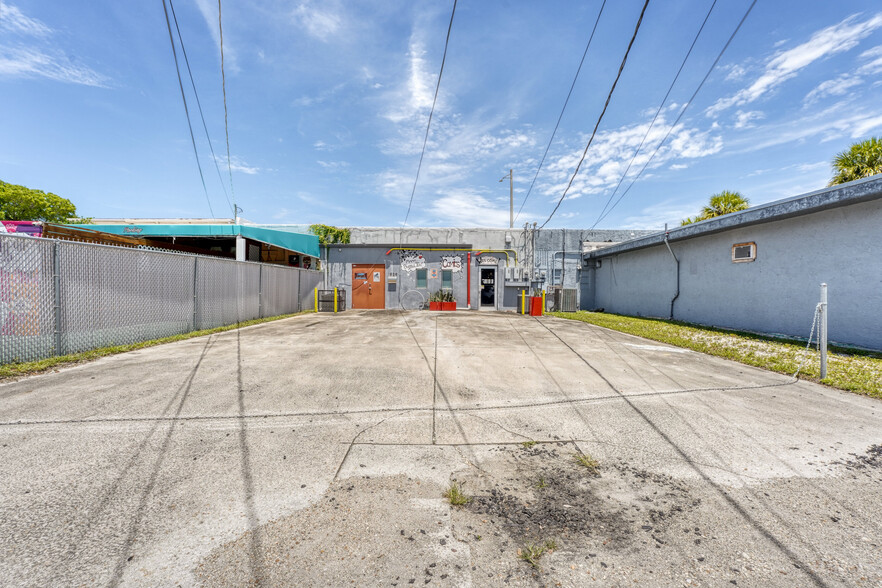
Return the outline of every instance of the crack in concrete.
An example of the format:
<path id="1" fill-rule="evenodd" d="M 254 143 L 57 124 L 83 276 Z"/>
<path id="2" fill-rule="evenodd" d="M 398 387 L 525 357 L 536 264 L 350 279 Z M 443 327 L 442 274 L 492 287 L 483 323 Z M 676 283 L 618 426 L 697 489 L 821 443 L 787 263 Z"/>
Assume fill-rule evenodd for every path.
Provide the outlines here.
<path id="1" fill-rule="evenodd" d="M 623 399 L 650 427 L 655 432 L 678 453 L 689 466 L 712 488 L 751 526 L 771 543 L 817 586 L 825 587 L 829 585 L 810 568 L 803 560 L 757 520 L 736 500 L 721 486 L 715 482 L 686 454 L 684 450 L 671 439 L 657 424 L 635 405 L 588 361 L 543 321 L 537 320 L 541 324 L 588 367 L 604 380 L 611 389 L 620 395 Z M 787 384 L 776 384 L 780 386 Z"/>

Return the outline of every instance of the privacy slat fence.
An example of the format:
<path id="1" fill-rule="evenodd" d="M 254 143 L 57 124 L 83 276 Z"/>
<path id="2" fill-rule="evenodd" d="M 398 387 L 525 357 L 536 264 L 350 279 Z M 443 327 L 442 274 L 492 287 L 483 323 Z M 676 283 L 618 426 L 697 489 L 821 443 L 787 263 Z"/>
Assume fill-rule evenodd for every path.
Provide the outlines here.
<path id="1" fill-rule="evenodd" d="M 276 316 L 313 308 L 313 291 L 323 281 L 321 272 L 280 266 L 182 254 L 0 234 L 0 364 L 35 360 L 108 346 L 127 344 L 264 317 Z"/>

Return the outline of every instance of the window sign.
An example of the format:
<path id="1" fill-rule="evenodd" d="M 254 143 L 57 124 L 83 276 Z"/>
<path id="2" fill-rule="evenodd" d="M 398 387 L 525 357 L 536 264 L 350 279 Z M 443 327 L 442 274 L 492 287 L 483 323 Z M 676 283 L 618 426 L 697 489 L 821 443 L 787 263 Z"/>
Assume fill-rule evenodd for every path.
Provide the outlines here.
<path id="1" fill-rule="evenodd" d="M 356 272 L 355 277 L 356 280 L 367 280 L 367 273 L 365 272 Z"/>
<path id="2" fill-rule="evenodd" d="M 375 283 L 379 283 L 381 280 L 380 273 L 379 271 L 375 271 L 374 273 L 373 271 L 373 282 Z"/>

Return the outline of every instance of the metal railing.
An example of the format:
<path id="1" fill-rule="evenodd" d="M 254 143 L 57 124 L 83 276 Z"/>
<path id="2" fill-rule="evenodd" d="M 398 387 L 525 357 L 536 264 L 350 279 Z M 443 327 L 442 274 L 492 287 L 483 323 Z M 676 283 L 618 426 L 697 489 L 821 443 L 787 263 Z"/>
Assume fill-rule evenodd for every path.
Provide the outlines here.
<path id="1" fill-rule="evenodd" d="M 260 263 L 242 262 L 219 258 L 5 234 L 0 234 L 0 364 L 29 361 L 109 346 L 128 344 L 265 317 L 276 316 L 313 308 L 313 291 L 323 281 L 321 272 Z"/>

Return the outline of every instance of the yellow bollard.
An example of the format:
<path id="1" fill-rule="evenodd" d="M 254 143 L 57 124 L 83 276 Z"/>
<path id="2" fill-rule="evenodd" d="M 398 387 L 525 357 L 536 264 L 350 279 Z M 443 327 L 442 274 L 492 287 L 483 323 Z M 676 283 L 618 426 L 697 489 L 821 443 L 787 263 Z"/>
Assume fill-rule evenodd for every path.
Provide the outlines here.
<path id="1" fill-rule="evenodd" d="M 338 290 L 335 286 L 334 291 L 334 313 L 338 312 Z"/>
<path id="2" fill-rule="evenodd" d="M 526 301 L 525 290 L 522 290 L 522 297 L 521 313 L 522 315 L 526 314 Z"/>
<path id="3" fill-rule="evenodd" d="M 546 292 L 544 289 L 542 292 L 542 306 L 541 313 L 543 316 L 545 311 L 546 305 Z"/>
<path id="4" fill-rule="evenodd" d="M 314 310 L 317 314 L 318 310 L 318 297 L 317 293 L 318 291 L 317 286 L 314 291 Z"/>

